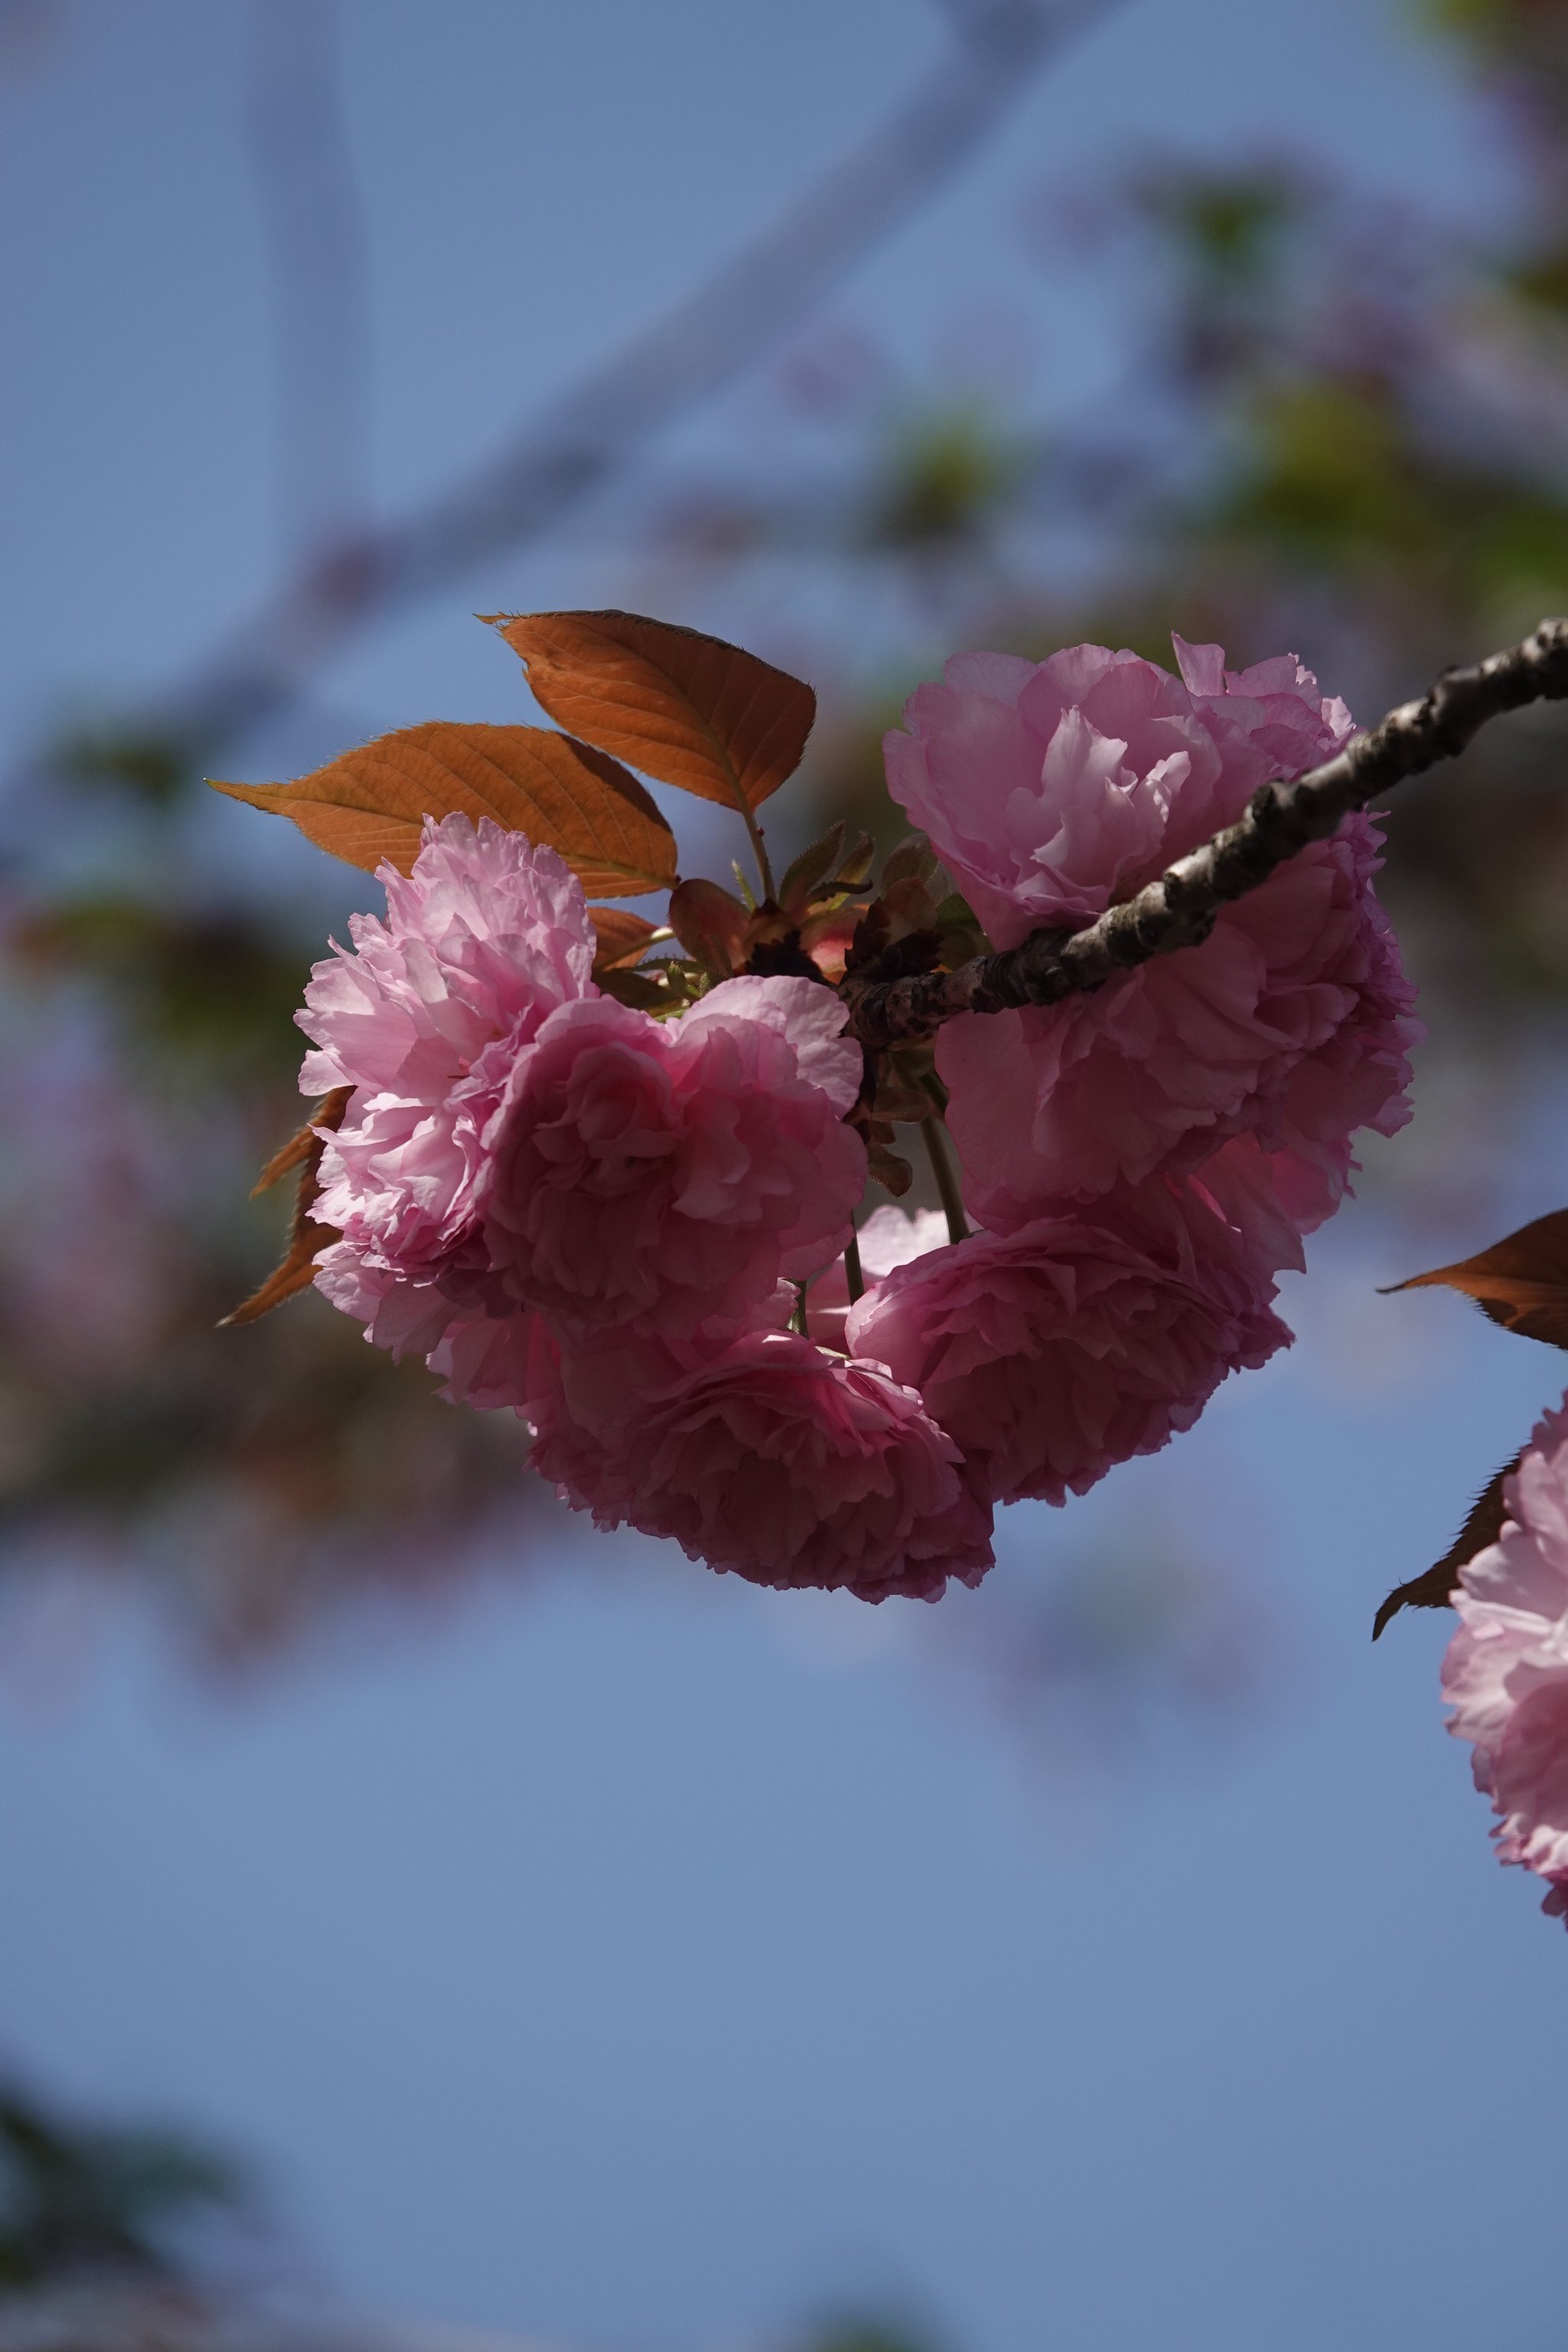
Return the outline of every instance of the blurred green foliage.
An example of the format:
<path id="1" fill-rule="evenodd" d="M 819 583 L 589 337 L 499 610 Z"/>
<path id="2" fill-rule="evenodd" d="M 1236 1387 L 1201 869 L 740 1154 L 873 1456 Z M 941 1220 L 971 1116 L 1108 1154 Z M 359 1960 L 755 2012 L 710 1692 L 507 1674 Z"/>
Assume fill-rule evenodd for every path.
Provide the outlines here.
<path id="1" fill-rule="evenodd" d="M 0 2295 L 106 2274 L 170 2279 L 182 2275 L 187 2260 L 179 2234 L 195 2214 L 240 2211 L 247 2201 L 245 2182 L 234 2165 L 184 2136 L 166 2130 L 102 2128 L 66 2122 L 14 2084 L 0 2087 Z"/>
<path id="2" fill-rule="evenodd" d="M 1026 469 L 1029 460 L 1025 451 L 1009 444 L 984 407 L 973 406 L 919 418 L 898 433 L 868 505 L 866 529 L 867 544 L 914 557 L 980 537 Z"/>

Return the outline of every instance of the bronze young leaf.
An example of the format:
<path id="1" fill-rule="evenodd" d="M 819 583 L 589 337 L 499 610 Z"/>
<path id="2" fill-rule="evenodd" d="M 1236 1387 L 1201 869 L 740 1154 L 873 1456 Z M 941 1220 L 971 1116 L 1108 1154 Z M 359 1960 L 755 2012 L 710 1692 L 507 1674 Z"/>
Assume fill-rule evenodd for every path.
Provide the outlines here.
<path id="1" fill-rule="evenodd" d="M 255 1321 L 313 1282 L 315 1261 L 321 1250 L 339 1238 L 336 1229 L 316 1221 L 310 1213 L 319 1192 L 319 1171 L 324 1147 L 322 1129 L 335 1130 L 341 1124 L 354 1088 L 347 1086 L 331 1090 L 318 1105 L 310 1120 L 268 1160 L 253 1190 L 253 1198 L 298 1165 L 300 1171 L 284 1255 L 276 1269 L 260 1287 L 220 1321 L 220 1329 Z"/>
<path id="2" fill-rule="evenodd" d="M 748 936 L 752 919 L 744 904 L 711 880 L 699 877 L 682 881 L 670 897 L 669 924 L 689 956 L 712 978 L 722 981 L 740 971 L 745 960 Z"/>
<path id="3" fill-rule="evenodd" d="M 1387 1289 L 1392 1292 L 1435 1285 L 1451 1287 L 1473 1297 L 1489 1318 L 1504 1328 L 1560 1348 L 1568 1348 L 1568 1209 L 1538 1219 L 1470 1259 L 1420 1275 Z"/>
<path id="4" fill-rule="evenodd" d="M 655 778 L 750 814 L 798 767 L 816 714 L 816 698 L 811 687 L 725 641 L 678 625 L 612 610 L 489 616 L 526 665 L 530 687 L 537 701 L 558 723 Z"/>
<path id="5" fill-rule="evenodd" d="M 268 786 L 214 781 L 216 790 L 256 807 L 287 815 L 320 847 L 370 871 L 385 860 L 406 874 L 418 853 L 424 818 L 461 813 L 477 823 L 484 816 L 559 852 L 589 891 L 605 897 L 634 896 L 673 885 L 678 864 L 673 834 L 643 785 L 606 753 L 552 730 L 429 721 L 354 749 L 296 782 Z"/>
<path id="6" fill-rule="evenodd" d="M 1405 1607 L 1446 1608 L 1459 1580 L 1458 1570 L 1500 1536 L 1505 1515 L 1503 1484 L 1518 1466 L 1518 1454 L 1495 1474 L 1471 1508 L 1451 1547 L 1433 1567 L 1392 1591 L 1376 1612 L 1372 1638 L 1375 1642 L 1394 1616 Z"/>
<path id="7" fill-rule="evenodd" d="M 654 940 L 668 936 L 668 931 L 628 909 L 592 905 L 587 909 L 596 935 L 597 946 L 594 962 L 595 975 L 636 963 Z"/>
<path id="8" fill-rule="evenodd" d="M 782 909 L 796 923 L 802 919 L 818 890 L 837 866 L 845 840 L 846 821 L 838 820 L 823 836 L 800 853 L 786 869 L 779 884 L 778 901 Z"/>

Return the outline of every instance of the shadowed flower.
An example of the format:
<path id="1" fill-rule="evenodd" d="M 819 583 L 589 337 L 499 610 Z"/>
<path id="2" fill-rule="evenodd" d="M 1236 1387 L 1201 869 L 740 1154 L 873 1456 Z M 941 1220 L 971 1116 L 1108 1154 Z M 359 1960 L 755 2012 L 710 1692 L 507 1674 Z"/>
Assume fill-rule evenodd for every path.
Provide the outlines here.
<path id="1" fill-rule="evenodd" d="M 928 1412 L 954 1439 L 994 1502 L 1033 1497 L 1057 1504 L 1086 1491 L 1119 1462 L 1155 1451 L 1194 1422 L 1220 1381 L 1234 1370 L 1261 1366 L 1291 1335 L 1268 1307 L 1275 1289 L 1260 1256 L 1190 1181 L 1157 1179 L 1081 1207 L 1064 1206 L 1005 1238 L 981 1234 L 896 1267 L 848 1315 L 847 1345 L 921 1394 Z"/>
<path id="2" fill-rule="evenodd" d="M 938 1599 L 950 1577 L 974 1585 L 991 1564 L 990 1512 L 962 1478 L 957 1445 L 930 1420 L 914 1391 L 892 1381 L 879 1365 L 847 1362 L 784 1330 L 757 1330 L 718 1346 L 604 1340 L 562 1349 L 538 1327 L 529 1418 L 535 1428 L 534 1466 L 603 1528 L 629 1524 L 649 1535 L 672 1537 L 690 1557 L 768 1587 L 847 1589 L 868 1601 L 896 1595 Z"/>

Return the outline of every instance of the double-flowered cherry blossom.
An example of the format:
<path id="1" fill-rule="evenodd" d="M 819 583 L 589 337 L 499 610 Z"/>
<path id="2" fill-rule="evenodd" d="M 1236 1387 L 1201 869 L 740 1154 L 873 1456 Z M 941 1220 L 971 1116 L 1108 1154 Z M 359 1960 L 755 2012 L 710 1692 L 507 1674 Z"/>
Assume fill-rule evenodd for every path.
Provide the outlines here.
<path id="1" fill-rule="evenodd" d="M 859 1087 L 863 1063 L 837 994 L 806 978 L 741 978 L 715 988 L 687 1015 L 664 1024 L 600 995 L 590 978 L 595 941 L 580 886 L 557 856 L 493 824 L 456 816 L 429 826 L 410 877 L 383 867 L 388 916 L 353 918 L 353 945 L 314 968 L 300 1021 L 317 1045 L 300 1072 L 304 1091 L 354 1088 L 340 1128 L 325 1140 L 315 1214 L 342 1235 L 319 1260 L 318 1286 L 391 1352 L 427 1355 L 455 1396 L 478 1404 L 518 1403 L 528 1309 L 547 1306 L 563 1325 L 680 1331 L 719 1318 L 739 1329 L 786 1278 L 805 1278 L 840 1251 L 865 1182 L 865 1147 L 841 1119 Z"/>
<path id="2" fill-rule="evenodd" d="M 410 877 L 384 868 L 387 918 L 354 918 L 351 946 L 315 968 L 306 997 L 304 1090 L 352 1089 L 340 1127 L 324 1138 L 314 1216 L 340 1235 L 318 1260 L 318 1285 L 384 1349 L 424 1356 L 455 1401 L 518 1412 L 533 1429 L 533 1465 L 600 1524 L 674 1538 L 691 1556 L 763 1584 L 931 1597 L 987 1570 L 993 1505 L 1028 1496 L 1058 1503 L 1193 1423 L 1219 1381 L 1287 1343 L 1271 1281 L 1341 1195 L 1355 1128 L 1402 1122 L 1409 992 L 1371 887 L 1377 835 L 1359 816 L 1223 914 L 1208 941 L 1053 1009 L 956 1020 L 937 1044 L 968 1201 L 985 1229 L 952 1243 L 945 1217 L 883 1206 L 858 1236 L 864 1294 L 852 1302 L 845 1253 L 867 1180 L 867 1151 L 849 1115 L 874 1075 L 837 990 L 805 975 L 732 977 L 668 1019 L 599 992 L 584 892 L 558 856 L 490 823 L 430 822 Z M 1180 646 L 1181 679 L 1130 655 L 1079 646 L 1037 667 L 1000 656 L 963 656 L 910 703 L 909 731 L 889 738 L 889 777 L 1001 946 L 1043 923 L 1082 924 L 1236 816 L 1259 782 L 1301 772 L 1344 740 L 1349 719 L 1289 657 L 1233 677 L 1216 649 Z"/>
<path id="3" fill-rule="evenodd" d="M 1118 1463 L 1154 1451 L 1192 1424 L 1227 1372 L 1260 1365 L 1292 1336 L 1269 1308 L 1274 1288 L 1260 1254 L 1190 1181 L 1155 1178 L 1139 1188 L 1123 1187 L 1087 1206 L 1068 1203 L 1008 1236 L 976 1235 L 893 1266 L 849 1313 L 846 1345 L 918 1392 L 995 1503 L 1033 1497 L 1057 1504 L 1089 1488 Z"/>
<path id="4" fill-rule="evenodd" d="M 845 1589 L 871 1602 L 894 1595 L 937 1599 L 950 1579 L 976 1584 L 992 1562 L 990 1509 L 963 1477 L 958 1444 L 927 1413 L 918 1394 L 876 1364 L 848 1361 L 789 1331 L 767 1328 L 715 1344 L 613 1340 L 563 1347 L 538 1327 L 533 1393 L 526 1410 L 535 1430 L 534 1465 L 603 1528 L 626 1525 L 678 1541 L 689 1556 L 765 1586 Z"/>
<path id="5" fill-rule="evenodd" d="M 315 1097 L 345 1086 L 353 1089 L 341 1125 L 325 1141 L 315 1214 L 342 1236 L 320 1259 L 317 1282 L 333 1302 L 365 1322 L 374 1341 L 397 1352 L 428 1353 L 453 1320 L 454 1282 L 484 1266 L 474 1188 L 487 1163 L 484 1136 L 518 1058 L 551 1013 L 590 993 L 595 940 L 580 885 L 558 855 L 494 824 L 455 815 L 427 824 L 411 876 L 382 866 L 388 914 L 351 918 L 352 944 L 314 967 L 299 1022 L 316 1046 L 301 1066 L 300 1090 Z"/>
<path id="6" fill-rule="evenodd" d="M 942 1031 L 937 1057 L 974 1213 L 994 1232 L 1018 1230 L 1051 1203 L 1197 1164 L 1228 1137 L 1247 1132 L 1288 1162 L 1297 1199 L 1313 1223 L 1336 1205 L 1350 1166 L 1350 1136 L 1362 1125 L 1390 1133 L 1405 1121 L 1413 994 L 1372 887 L 1380 835 L 1359 814 L 1223 910 L 1202 947 L 1156 961 L 1053 1007 L 958 1018 Z M 1037 665 L 999 654 L 960 655 L 914 696 L 886 745 L 889 788 L 930 837 L 999 948 L 1016 944 L 1039 925 L 1082 926 L 1238 816 L 1260 783 L 1298 776 L 1343 744 L 1351 719 L 1289 656 L 1229 673 L 1218 648 L 1177 644 L 1180 677 L 1130 653 L 1079 646 Z"/>
<path id="7" fill-rule="evenodd" d="M 1505 1521 L 1499 1540 L 1479 1551 L 1462 1568 L 1454 1603 L 1461 1622 L 1445 1659 L 1442 1682 L 1454 1711 L 1449 1728 L 1472 1744 L 1474 1778 L 1500 1817 L 1494 1834 L 1500 1860 L 1527 1867 L 1550 1884 L 1544 1909 L 1568 1916 L 1568 1404 L 1545 1414 L 1505 1488 Z"/>
<path id="8" fill-rule="evenodd" d="M 487 1164 L 479 1192 L 488 1258 L 506 1296 L 519 1306 L 546 1308 L 565 1326 L 678 1334 L 719 1318 L 738 1328 L 784 1279 L 805 1279 L 841 1251 L 866 1181 L 866 1150 L 843 1120 L 862 1082 L 862 1051 L 844 1033 L 847 1011 L 835 992 L 805 977 L 742 977 L 717 985 L 689 1013 L 663 1023 L 605 998 L 563 1007 L 543 1024 L 533 1045 L 518 1059 L 486 1138 Z"/>

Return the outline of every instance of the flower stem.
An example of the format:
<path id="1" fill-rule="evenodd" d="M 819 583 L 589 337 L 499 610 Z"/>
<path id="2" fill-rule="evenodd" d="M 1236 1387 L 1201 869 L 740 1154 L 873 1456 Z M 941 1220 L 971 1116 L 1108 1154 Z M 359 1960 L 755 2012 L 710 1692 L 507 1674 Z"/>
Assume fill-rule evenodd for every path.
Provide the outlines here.
<path id="1" fill-rule="evenodd" d="M 807 1285 L 805 1281 L 794 1284 L 796 1302 L 792 1319 L 792 1327 L 798 1335 L 804 1338 L 809 1337 L 807 1323 L 806 1306 Z"/>
<path id="2" fill-rule="evenodd" d="M 742 809 L 758 870 L 762 899 L 770 900 L 774 898 L 775 886 L 762 832 L 750 805 L 742 800 Z"/>
<path id="3" fill-rule="evenodd" d="M 846 1245 L 844 1254 L 848 1296 L 851 1305 L 863 1297 L 865 1286 L 857 1235 L 852 1225 L 850 1236 Z"/>
<path id="4" fill-rule="evenodd" d="M 969 1236 L 969 1230 L 955 1174 L 947 1150 L 942 1122 L 933 1115 L 923 1119 L 921 1129 L 947 1222 L 951 1243 L 957 1244 Z"/>

